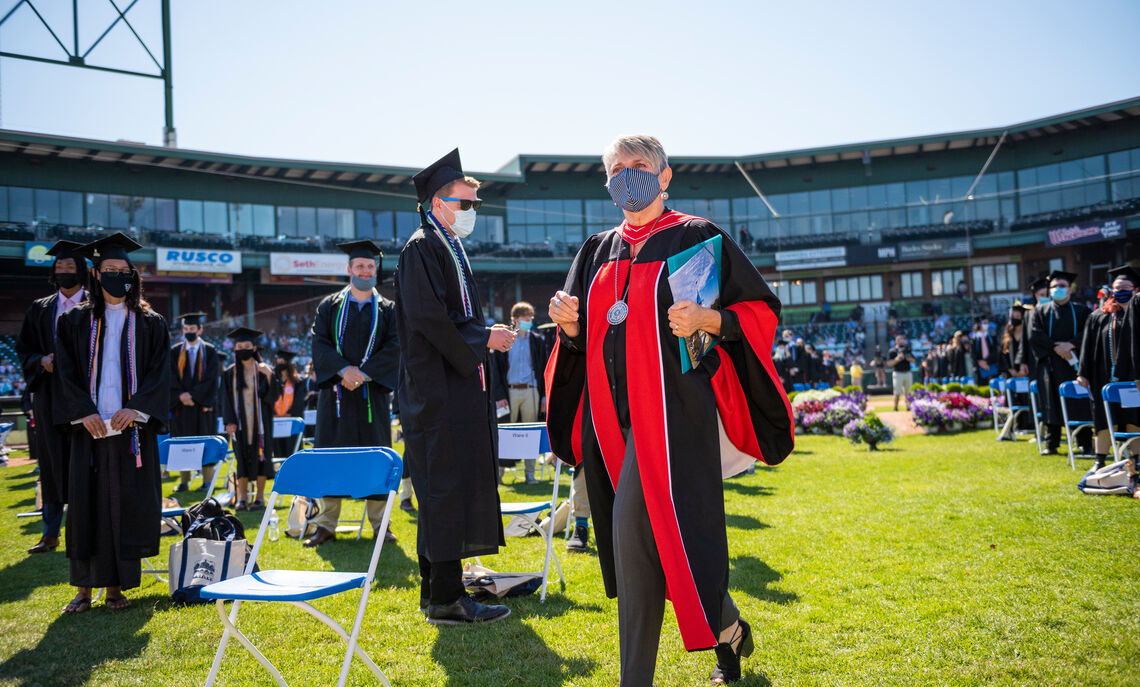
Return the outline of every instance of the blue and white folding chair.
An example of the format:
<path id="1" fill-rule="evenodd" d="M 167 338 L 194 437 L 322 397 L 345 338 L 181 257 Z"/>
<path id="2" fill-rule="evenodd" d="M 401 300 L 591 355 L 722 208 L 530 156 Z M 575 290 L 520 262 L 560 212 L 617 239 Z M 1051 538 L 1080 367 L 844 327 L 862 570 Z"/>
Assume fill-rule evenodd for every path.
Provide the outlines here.
<path id="1" fill-rule="evenodd" d="M 1036 379 L 1029 383 L 1028 391 L 1033 419 L 1036 445 L 1040 453 L 1044 451 L 1044 446 L 1041 431 L 1042 416 L 1039 409 L 1038 396 L 1038 385 Z"/>
<path id="2" fill-rule="evenodd" d="M 1140 438 L 1140 432 L 1117 431 L 1112 414 L 1112 406 L 1117 405 L 1122 408 L 1140 408 L 1140 393 L 1137 389 L 1137 383 L 1133 381 L 1108 383 L 1101 390 L 1102 398 L 1104 402 L 1107 422 L 1113 447 L 1115 461 L 1120 461 L 1125 448 Z M 1134 456 L 1138 452 L 1130 449 Z"/>
<path id="3" fill-rule="evenodd" d="M 1030 404 L 1033 400 L 1030 391 L 1034 383 L 1026 377 L 1013 377 L 1002 381 L 1002 388 L 1004 392 L 1009 415 L 1006 420 L 1006 425 L 1002 428 L 1001 436 L 1008 436 L 1015 440 L 1020 436 L 1029 433 L 1017 428 L 1018 419 L 1025 414 L 1035 415 L 1035 408 L 1031 405 L 1017 404 L 1017 396 L 1024 395 L 1030 396 Z"/>
<path id="4" fill-rule="evenodd" d="M 273 429 L 272 433 L 274 439 L 281 439 L 288 438 L 295 435 L 296 439 L 289 452 L 291 455 L 301 449 L 305 427 L 305 420 L 301 417 L 275 417 L 273 420 Z M 279 456 L 274 458 L 274 463 L 282 463 L 289 456 Z"/>
<path id="5" fill-rule="evenodd" d="M 214 685 L 230 636 L 235 637 L 272 676 L 277 684 L 285 687 L 287 683 L 277 669 L 235 625 L 243 601 L 287 603 L 303 610 L 326 625 L 347 643 L 337 685 L 342 687 L 346 684 L 352 657 L 356 655 L 385 686 L 391 686 L 383 672 L 357 644 L 384 537 L 376 537 L 367 572 L 338 572 L 291 570 L 269 570 L 253 571 L 280 493 L 317 498 L 327 497 L 360 498 L 388 494 L 380 532 L 386 530 L 397 494 L 403 467 L 400 456 L 387 446 L 348 449 L 307 449 L 293 455 L 280 466 L 258 531 L 253 550 L 243 576 L 208 585 L 201 590 L 201 598 L 215 600 L 218 614 L 225 627 L 205 687 Z M 351 590 L 360 590 L 361 594 L 351 632 L 313 606 L 308 602 Z M 227 600 L 234 602 L 228 615 L 224 606 Z"/>
<path id="6" fill-rule="evenodd" d="M 1067 444 L 1070 467 L 1075 470 L 1075 457 L 1090 458 L 1094 456 L 1087 454 L 1075 454 L 1074 449 L 1075 442 L 1074 434 L 1084 428 L 1093 431 L 1093 420 L 1070 420 L 1069 403 L 1084 403 L 1087 407 L 1088 418 L 1092 418 L 1092 400 L 1088 390 L 1074 381 L 1063 382 L 1059 389 L 1059 393 Z"/>
<path id="7" fill-rule="evenodd" d="M 1004 398 L 1004 390 L 1005 380 L 1001 377 L 997 377 L 989 381 L 989 396 L 992 418 L 996 435 L 998 440 L 1002 440 L 1003 430 L 1003 423 L 1000 419 L 1005 416 L 1012 415 L 1008 405 L 1004 406 L 1000 406 L 997 402 L 999 398 Z"/>
<path id="8" fill-rule="evenodd" d="M 520 575 L 541 575 L 540 603 L 545 601 L 552 559 L 558 573 L 560 582 L 564 586 L 565 580 L 559 559 L 553 550 L 555 513 L 558 505 L 558 493 L 562 462 L 555 457 L 554 478 L 550 501 L 514 502 L 501 502 L 501 514 L 505 517 L 520 518 L 536 531 L 542 537 L 545 544 L 545 556 L 542 570 L 501 574 Z M 518 460 L 529 456 L 511 452 L 510 447 L 530 445 L 537 449 L 532 456 L 550 453 L 549 437 L 544 423 L 504 423 L 499 425 L 499 460 Z M 547 509 L 550 513 L 547 529 L 540 526 L 539 515 Z M 519 445 L 511 441 L 512 435 L 523 440 Z"/>
<path id="9" fill-rule="evenodd" d="M 225 438 L 215 435 L 207 436 L 167 437 L 158 440 L 160 466 L 168 466 L 171 471 L 189 470 L 201 472 L 203 467 L 209 465 L 216 465 L 225 458 L 228 448 L 228 444 Z M 162 520 L 181 534 L 179 518 L 186 509 L 183 507 L 163 509 L 161 514 Z M 218 477 L 216 469 L 203 499 L 212 498 Z"/>

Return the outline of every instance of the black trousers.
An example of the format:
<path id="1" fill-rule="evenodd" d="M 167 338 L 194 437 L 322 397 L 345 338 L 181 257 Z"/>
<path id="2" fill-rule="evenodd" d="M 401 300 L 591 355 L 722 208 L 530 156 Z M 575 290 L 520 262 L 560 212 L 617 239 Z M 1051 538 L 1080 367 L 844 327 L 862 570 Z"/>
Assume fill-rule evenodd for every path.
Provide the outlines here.
<path id="1" fill-rule="evenodd" d="M 465 593 L 462 581 L 462 565 L 459 560 L 432 562 L 422 555 L 418 557 L 421 576 L 421 599 L 426 599 L 430 605 L 444 605 L 452 603 Z"/>

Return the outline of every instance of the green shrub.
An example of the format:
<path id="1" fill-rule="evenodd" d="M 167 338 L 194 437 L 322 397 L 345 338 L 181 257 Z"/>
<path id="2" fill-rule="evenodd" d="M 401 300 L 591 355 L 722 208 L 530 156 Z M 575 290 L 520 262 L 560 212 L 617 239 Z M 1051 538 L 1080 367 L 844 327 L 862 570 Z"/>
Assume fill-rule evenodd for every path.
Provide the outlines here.
<path id="1" fill-rule="evenodd" d="M 911 385 L 909 391 L 912 392 L 923 390 L 926 388 L 923 383 L 916 382 Z"/>
<path id="2" fill-rule="evenodd" d="M 937 383 L 932 383 L 926 386 L 928 390 L 934 392 L 940 392 L 944 391 L 943 386 Z"/>
<path id="3" fill-rule="evenodd" d="M 849 385 L 842 390 L 846 393 L 851 393 L 861 391 L 860 387 L 853 385 Z"/>
<path id="4" fill-rule="evenodd" d="M 963 393 L 963 385 L 957 382 L 953 382 L 945 385 L 945 391 L 952 393 Z"/>
<path id="5" fill-rule="evenodd" d="M 963 385 L 963 393 L 970 395 L 982 396 L 984 391 L 979 387 L 975 385 L 971 384 Z M 988 395 L 988 388 L 984 393 Z"/>
<path id="6" fill-rule="evenodd" d="M 788 393 L 788 395 L 789 403 L 793 401 L 794 401 L 795 397 L 801 392 L 793 391 Z"/>

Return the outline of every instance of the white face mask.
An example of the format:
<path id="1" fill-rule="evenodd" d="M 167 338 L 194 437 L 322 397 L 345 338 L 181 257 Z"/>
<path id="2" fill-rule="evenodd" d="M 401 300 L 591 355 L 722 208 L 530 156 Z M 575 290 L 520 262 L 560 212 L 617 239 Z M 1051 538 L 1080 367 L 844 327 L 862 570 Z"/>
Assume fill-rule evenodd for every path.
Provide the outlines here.
<path id="1" fill-rule="evenodd" d="M 460 238 L 464 238 L 471 234 L 474 228 L 477 212 L 473 210 L 453 210 L 455 218 L 451 226 L 451 230 Z"/>

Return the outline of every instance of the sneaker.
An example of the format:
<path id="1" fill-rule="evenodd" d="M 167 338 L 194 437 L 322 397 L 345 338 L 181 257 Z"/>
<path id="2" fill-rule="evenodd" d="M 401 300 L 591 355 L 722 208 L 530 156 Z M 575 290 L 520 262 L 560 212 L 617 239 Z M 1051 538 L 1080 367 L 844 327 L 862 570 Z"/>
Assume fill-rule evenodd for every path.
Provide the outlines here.
<path id="1" fill-rule="evenodd" d="M 185 482 L 180 482 L 173 492 L 183 492 L 189 490 L 189 483 Z"/>
<path id="2" fill-rule="evenodd" d="M 588 551 L 589 531 L 588 526 L 576 526 L 570 539 L 567 541 L 566 550 L 570 552 L 582 553 Z"/>

